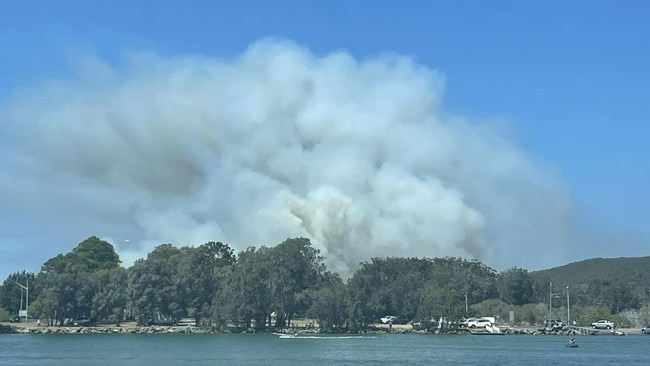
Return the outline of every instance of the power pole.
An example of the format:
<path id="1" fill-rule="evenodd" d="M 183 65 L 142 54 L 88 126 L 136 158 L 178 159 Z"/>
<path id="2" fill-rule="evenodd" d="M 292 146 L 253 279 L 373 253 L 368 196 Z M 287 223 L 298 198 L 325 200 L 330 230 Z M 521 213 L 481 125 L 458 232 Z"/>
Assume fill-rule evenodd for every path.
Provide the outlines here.
<path id="1" fill-rule="evenodd" d="M 569 292 L 569 286 L 566 287 L 567 303 L 567 324 L 570 325 L 570 309 Z"/>

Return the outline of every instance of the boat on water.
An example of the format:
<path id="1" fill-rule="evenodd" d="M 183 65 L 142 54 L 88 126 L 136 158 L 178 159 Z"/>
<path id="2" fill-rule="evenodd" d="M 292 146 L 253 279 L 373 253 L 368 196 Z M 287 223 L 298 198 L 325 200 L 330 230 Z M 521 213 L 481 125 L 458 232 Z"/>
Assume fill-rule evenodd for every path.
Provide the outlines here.
<path id="1" fill-rule="evenodd" d="M 568 348 L 577 348 L 578 346 L 579 345 L 575 342 L 574 338 L 571 338 L 565 346 Z"/>

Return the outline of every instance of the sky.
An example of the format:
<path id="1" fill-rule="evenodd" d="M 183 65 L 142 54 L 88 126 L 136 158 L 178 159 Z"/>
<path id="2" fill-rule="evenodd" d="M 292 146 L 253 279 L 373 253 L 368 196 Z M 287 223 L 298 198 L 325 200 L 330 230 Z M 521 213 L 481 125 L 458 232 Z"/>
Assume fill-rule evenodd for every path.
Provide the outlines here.
<path id="1" fill-rule="evenodd" d="M 19 270 L 38 272 L 45 260 L 67 252 L 92 234 L 112 242 L 126 267 L 164 242 L 182 246 L 221 240 L 238 251 L 250 246 L 274 245 L 289 237 L 307 236 L 323 255 L 329 268 L 347 277 L 362 262 L 378 256 L 457 257 L 479 260 L 499 271 L 516 266 L 535 271 L 595 257 L 649 256 L 650 230 L 646 222 L 650 200 L 650 102 L 650 31 L 646 20 L 650 5 L 642 1 L 288 1 L 81 1 L 9 0 L 0 9 L 0 279 Z"/>

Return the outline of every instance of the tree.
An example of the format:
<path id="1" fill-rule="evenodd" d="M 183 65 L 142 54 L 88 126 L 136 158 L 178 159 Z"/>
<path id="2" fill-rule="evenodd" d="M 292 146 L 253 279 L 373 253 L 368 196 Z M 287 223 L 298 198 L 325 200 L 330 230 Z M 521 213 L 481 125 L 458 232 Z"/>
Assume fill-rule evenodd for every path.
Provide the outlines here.
<path id="1" fill-rule="evenodd" d="M 177 280 L 178 264 L 181 259 L 181 250 L 170 244 L 162 244 L 149 253 L 146 259 L 138 259 L 129 270 L 128 283 L 128 291 L 133 303 L 139 314 L 138 324 L 146 324 L 148 319 L 153 318 L 155 312 L 176 317 L 182 313 L 181 306 L 177 303 L 183 299 L 177 295 Z"/>
<path id="2" fill-rule="evenodd" d="M 187 312 L 195 318 L 196 324 L 200 324 L 202 319 L 213 314 L 212 308 L 215 296 L 221 289 L 225 285 L 226 277 L 229 272 L 228 268 L 234 264 L 235 258 L 233 251 L 229 246 L 220 242 L 215 242 L 211 241 L 196 248 L 190 248 L 184 256 L 179 269 L 179 287 L 178 292 L 186 298 L 187 308 Z"/>
<path id="3" fill-rule="evenodd" d="M 34 273 L 23 271 L 10 274 L 0 287 L 0 308 L 4 308 L 12 314 L 17 314 L 22 305 L 22 310 L 26 309 L 27 301 L 27 292 L 21 286 L 29 287 L 29 298 L 30 306 L 37 299 L 40 292 L 40 287 L 35 277 Z M 29 314 L 33 314 L 31 310 Z"/>
<path id="4" fill-rule="evenodd" d="M 533 280 L 527 270 L 515 267 L 514 267 L 499 274 L 496 279 L 497 288 L 501 299 L 506 302 L 517 306 L 532 302 L 533 298 Z"/>
<path id="5" fill-rule="evenodd" d="M 448 321 L 454 321 L 462 318 L 465 314 L 464 301 L 465 295 L 461 289 L 451 284 L 446 284 L 441 286 L 436 284 L 435 281 L 430 281 L 427 285 L 423 292 L 421 302 L 418 311 L 418 319 L 434 321 L 437 319 L 443 319 L 443 326 L 446 326 Z"/>
<path id="6" fill-rule="evenodd" d="M 249 247 L 244 251 L 240 252 L 232 269 L 232 273 L 226 287 L 220 292 L 215 304 L 220 306 L 218 311 L 215 305 L 212 315 L 223 320 L 224 316 L 215 312 L 228 314 L 224 317 L 230 319 L 236 324 L 250 329 L 253 325 L 253 321 L 256 329 L 263 329 L 272 310 L 273 299 L 271 293 L 270 249 L 266 247 L 259 248 Z"/>
<path id="7" fill-rule="evenodd" d="M 338 274 L 334 274 L 327 272 L 323 275 L 323 279 L 321 287 L 311 292 L 309 296 L 311 299 L 311 306 L 308 311 L 308 315 L 316 319 L 322 330 L 329 332 L 338 331 L 344 328 L 347 312 L 345 300 L 345 285 Z"/>
<path id="8" fill-rule="evenodd" d="M 270 251 L 269 265 L 270 273 L 269 285 L 277 316 L 275 326 L 283 327 L 289 324 L 295 313 L 304 313 L 308 308 L 306 291 L 318 285 L 325 268 L 318 250 L 312 247 L 309 239 L 303 238 L 288 239 L 274 247 Z"/>
<path id="9" fill-rule="evenodd" d="M 81 270 L 72 259 L 70 255 L 59 254 L 44 263 L 38 276 L 38 280 L 42 285 L 43 289 L 40 298 L 43 307 L 52 323 L 63 324 L 66 317 L 70 316 L 77 308 L 77 290 L 80 286 L 80 282 L 84 277 Z"/>
<path id="10" fill-rule="evenodd" d="M 103 269 L 110 269 L 118 267 L 121 262 L 113 246 L 109 243 L 94 236 L 91 236 L 79 244 L 72 250 L 71 254 L 85 267 L 86 271 L 91 272 Z"/>
<path id="11" fill-rule="evenodd" d="M 95 317 L 104 313 L 93 306 L 100 304 L 93 300 L 100 288 L 97 282 L 100 277 L 97 273 L 103 271 L 109 271 L 119 267 L 120 260 L 111 244 L 94 236 L 88 238 L 80 243 L 70 252 L 64 255 L 60 254 L 50 259 L 44 263 L 37 278 L 42 285 L 43 291 L 39 300 L 42 311 L 47 312 L 47 316 L 52 320 L 56 320 L 59 324 L 63 324 L 65 318 L 83 315 Z"/>
<path id="12" fill-rule="evenodd" d="M 92 281 L 94 288 L 94 295 L 92 299 L 92 305 L 95 315 L 98 319 L 112 319 L 118 326 L 124 317 L 124 312 L 127 301 L 127 270 L 121 267 L 109 269 L 102 269 L 92 274 Z"/>
<path id="13" fill-rule="evenodd" d="M 424 285 L 433 276 L 432 263 L 429 259 L 406 258 L 374 258 L 369 262 L 362 263 L 360 269 L 355 272 L 348 282 L 348 304 L 350 325 L 354 328 L 362 327 L 366 324 L 377 321 L 380 317 L 390 314 L 402 315 L 412 319 L 418 314 L 418 310 Z"/>

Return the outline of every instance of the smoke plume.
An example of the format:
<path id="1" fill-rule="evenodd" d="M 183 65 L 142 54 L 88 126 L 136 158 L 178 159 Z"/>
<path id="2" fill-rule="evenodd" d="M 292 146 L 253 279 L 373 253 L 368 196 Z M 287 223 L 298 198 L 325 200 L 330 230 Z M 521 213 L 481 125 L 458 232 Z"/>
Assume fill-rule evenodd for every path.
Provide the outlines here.
<path id="1" fill-rule="evenodd" d="M 161 57 L 148 53 L 132 55 L 121 65 L 111 65 L 93 57 L 81 62 L 77 76 L 20 90 L 2 107 L 4 149 L 2 187 L 7 194 L 8 205 L 56 226 L 56 230 L 111 237 L 126 264 L 147 254 L 155 245 L 168 242 L 178 245 L 197 245 L 214 239 L 240 250 L 248 246 L 275 245 L 288 237 L 307 236 L 322 253 L 330 269 L 347 276 L 360 262 L 376 256 L 458 257 L 474 258 L 496 267 L 520 266 L 538 268 L 555 263 L 568 239 L 569 199 L 563 183 L 546 167 L 535 161 L 492 126 L 452 114 L 443 109 L 444 76 L 403 56 L 382 56 L 359 61 L 344 51 L 318 57 L 305 48 L 285 40 L 261 40 L 234 59 L 223 60 L 204 56 Z M 11 233 L 15 237 L 22 235 L 16 227 Z"/>

